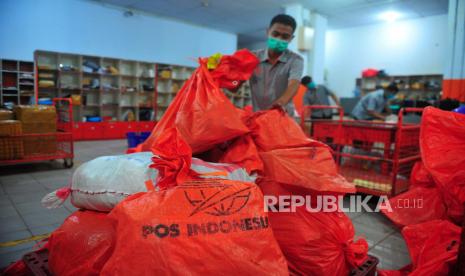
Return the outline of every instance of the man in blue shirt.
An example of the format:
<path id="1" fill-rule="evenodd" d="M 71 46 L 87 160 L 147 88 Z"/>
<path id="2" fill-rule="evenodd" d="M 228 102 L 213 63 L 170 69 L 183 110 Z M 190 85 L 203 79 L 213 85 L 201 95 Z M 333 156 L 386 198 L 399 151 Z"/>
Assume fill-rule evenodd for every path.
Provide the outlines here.
<path id="1" fill-rule="evenodd" d="M 340 102 L 338 98 L 335 93 L 323 85 L 316 85 L 310 76 L 306 76 L 301 79 L 301 84 L 305 85 L 308 89 L 303 98 L 303 102 L 304 106 L 319 105 L 323 105 L 330 106 L 329 96 L 332 98 L 336 105 L 340 106 Z M 312 119 L 332 119 L 333 110 L 329 109 L 314 109 L 311 114 Z"/>
<path id="2" fill-rule="evenodd" d="M 252 102 L 254 111 L 265 110 L 276 106 L 280 106 L 286 110 L 291 116 L 294 111 L 294 107 L 291 101 L 298 89 L 303 70 L 303 58 L 296 53 L 287 49 L 288 45 L 294 37 L 294 32 L 296 28 L 296 22 L 291 16 L 283 14 L 279 14 L 271 20 L 267 33 L 267 48 L 255 51 L 255 55 L 259 58 L 260 62 L 254 72 L 250 79 L 250 85 L 252 98 Z"/>
<path id="3" fill-rule="evenodd" d="M 393 99 L 398 91 L 398 87 L 395 83 L 391 83 L 388 87 L 371 92 L 362 97 L 355 107 L 352 112 L 352 117 L 357 120 L 385 120 L 386 116 L 382 113 L 385 108 L 389 114 L 390 110 L 388 104 L 389 100 Z"/>

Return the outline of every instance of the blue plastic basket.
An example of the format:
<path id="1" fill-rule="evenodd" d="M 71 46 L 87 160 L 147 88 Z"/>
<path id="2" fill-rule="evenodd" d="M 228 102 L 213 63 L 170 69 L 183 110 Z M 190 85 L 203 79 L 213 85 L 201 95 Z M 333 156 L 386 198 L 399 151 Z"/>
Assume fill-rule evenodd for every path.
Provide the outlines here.
<path id="1" fill-rule="evenodd" d="M 126 134 L 128 143 L 128 148 L 133 148 L 137 146 L 142 143 L 150 136 L 151 132 L 129 132 Z"/>
<path id="2" fill-rule="evenodd" d="M 48 99 L 39 99 L 38 102 L 39 105 L 53 105 L 53 101 L 52 100 L 47 98 Z"/>
<path id="3" fill-rule="evenodd" d="M 100 122 L 102 121 L 101 117 L 97 116 L 87 116 L 86 119 L 87 122 Z"/>

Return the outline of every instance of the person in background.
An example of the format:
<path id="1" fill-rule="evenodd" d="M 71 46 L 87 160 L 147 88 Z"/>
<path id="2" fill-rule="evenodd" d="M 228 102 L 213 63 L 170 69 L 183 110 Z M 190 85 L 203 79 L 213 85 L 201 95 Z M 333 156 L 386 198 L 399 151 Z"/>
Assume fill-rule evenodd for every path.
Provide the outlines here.
<path id="1" fill-rule="evenodd" d="M 386 88 L 382 89 L 382 88 L 369 93 L 362 97 L 354 108 L 352 112 L 352 117 L 356 120 L 385 120 L 386 116 L 390 114 L 389 104 L 388 106 L 389 100 L 393 99 L 398 91 L 399 91 L 397 85 L 394 83 L 390 83 Z M 383 110 L 386 110 L 388 114 L 387 115 L 383 114 Z"/>
<path id="2" fill-rule="evenodd" d="M 443 110 L 450 111 L 451 111 L 459 107 L 460 107 L 460 103 L 458 100 L 446 98 L 447 99 L 440 100 L 439 103 L 438 108 Z"/>
<path id="3" fill-rule="evenodd" d="M 294 32 L 296 28 L 296 22 L 290 15 L 280 14 L 273 17 L 267 30 L 267 48 L 255 51 L 254 54 L 261 60 L 250 79 L 250 85 L 252 98 L 252 102 L 254 111 L 269 109 L 276 106 L 280 106 L 292 116 L 294 113 L 294 108 L 292 100 L 298 89 L 303 70 L 303 58 L 296 53 L 287 49 L 289 43 L 294 37 Z"/>
<path id="4" fill-rule="evenodd" d="M 338 98 L 333 91 L 329 90 L 326 86 L 322 85 L 316 85 L 310 76 L 305 76 L 301 79 L 301 83 L 307 87 L 307 91 L 304 96 L 303 100 L 304 106 L 313 105 L 330 105 L 329 97 L 331 97 L 336 104 L 336 105 L 340 106 L 340 102 Z M 332 119 L 333 110 L 329 109 L 316 109 L 312 110 L 311 117 L 313 119 Z"/>
<path id="5" fill-rule="evenodd" d="M 362 94 L 362 93 L 361 89 L 360 84 L 356 84 L 356 85 L 353 91 L 352 90 L 353 95 L 355 98 L 359 98 Z"/>

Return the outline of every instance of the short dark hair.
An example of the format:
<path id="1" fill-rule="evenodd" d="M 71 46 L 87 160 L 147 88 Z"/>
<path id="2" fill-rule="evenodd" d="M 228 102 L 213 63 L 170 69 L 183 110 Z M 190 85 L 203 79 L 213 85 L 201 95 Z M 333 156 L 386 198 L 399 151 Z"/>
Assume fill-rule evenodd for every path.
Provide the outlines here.
<path id="1" fill-rule="evenodd" d="M 451 111 L 460 106 L 460 102 L 457 100 L 452 99 L 448 98 L 444 99 L 439 102 L 439 109 L 445 110 L 447 111 Z"/>
<path id="2" fill-rule="evenodd" d="M 391 92 L 397 93 L 399 91 L 398 87 L 395 83 L 391 83 L 386 87 L 386 91 L 387 90 Z"/>
<path id="3" fill-rule="evenodd" d="M 296 27 L 296 22 L 294 18 L 288 15 L 284 14 L 279 14 L 275 16 L 274 16 L 271 21 L 269 27 L 272 27 L 273 24 L 278 23 L 289 26 L 292 28 L 293 32 L 295 31 Z"/>
<path id="4" fill-rule="evenodd" d="M 301 83 L 302 85 L 306 85 L 310 83 L 311 81 L 312 83 L 312 77 L 308 76 L 304 76 L 301 80 Z"/>

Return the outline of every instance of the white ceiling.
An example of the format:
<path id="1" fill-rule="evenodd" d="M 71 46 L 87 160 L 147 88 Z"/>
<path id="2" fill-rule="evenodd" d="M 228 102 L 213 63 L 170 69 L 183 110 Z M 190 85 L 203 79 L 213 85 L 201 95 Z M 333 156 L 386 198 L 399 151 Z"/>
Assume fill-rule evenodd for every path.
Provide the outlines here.
<path id="1" fill-rule="evenodd" d="M 139 11 L 169 17 L 203 26 L 239 34 L 239 44 L 246 44 L 261 41 L 271 18 L 282 11 L 285 4 L 299 3 L 310 10 L 317 12 L 327 17 L 330 30 L 370 24 L 380 23 L 379 14 L 389 10 L 394 10 L 402 14 L 401 19 L 410 19 L 447 13 L 448 5 L 448 0 L 169 0 L 168 0 L 93 0 L 93 1 L 122 7 L 135 11 Z"/>

